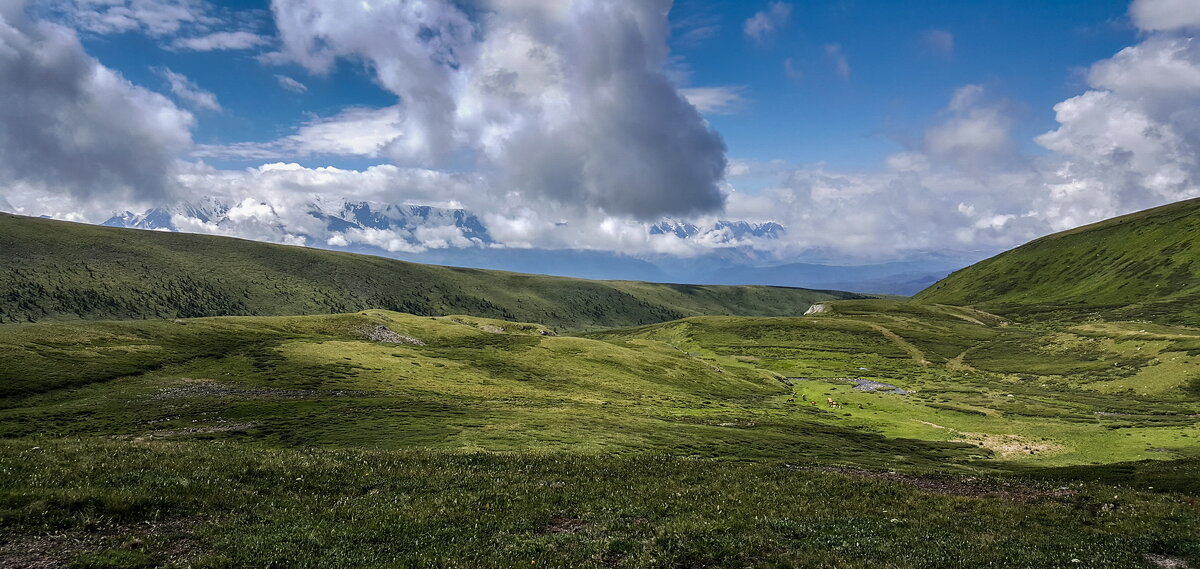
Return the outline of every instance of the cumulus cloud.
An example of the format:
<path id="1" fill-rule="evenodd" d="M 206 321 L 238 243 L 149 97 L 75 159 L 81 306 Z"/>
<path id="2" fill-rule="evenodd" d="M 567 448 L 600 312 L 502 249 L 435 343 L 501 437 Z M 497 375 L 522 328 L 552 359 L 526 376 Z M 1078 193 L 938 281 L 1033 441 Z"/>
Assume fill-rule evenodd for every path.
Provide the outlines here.
<path id="1" fill-rule="evenodd" d="M 193 81 L 184 75 L 172 71 L 168 68 L 160 68 L 159 72 L 168 82 L 170 90 L 176 97 L 194 108 L 215 111 L 220 111 L 221 107 L 214 93 L 201 88 Z"/>
<path id="2" fill-rule="evenodd" d="M 946 120 L 924 132 L 924 149 L 929 158 L 962 169 L 976 171 L 1007 163 L 1016 157 L 1016 145 L 1011 136 L 1012 120 L 1003 104 L 986 101 L 984 87 L 980 85 L 967 85 L 957 89 L 953 94 L 948 108 L 943 112 Z"/>
<path id="3" fill-rule="evenodd" d="M 85 53 L 72 29 L 27 18 L 22 1 L 4 0 L 0 2 L 0 85 L 5 85 L 0 91 L 0 178 L 6 186 L 10 202 L 18 192 L 49 188 L 57 192 L 100 199 L 105 196 L 135 196 L 146 199 L 166 197 L 172 185 L 175 156 L 191 144 L 190 130 L 195 119 L 161 95 L 136 86 Z"/>
<path id="4" fill-rule="evenodd" d="M 769 4 L 766 9 L 758 12 L 744 22 L 743 31 L 747 37 L 761 44 L 767 42 L 779 30 L 786 26 L 792 15 L 792 4 L 776 1 Z"/>
<path id="5" fill-rule="evenodd" d="M 507 186 L 529 199 L 549 198 L 560 203 L 638 217 L 713 211 L 723 205 L 719 184 L 725 168 L 724 143 L 666 76 L 669 0 L 636 1 L 584 0 L 548 3 L 519 0 L 491 0 L 483 4 L 486 9 L 469 15 L 449 1 L 400 1 L 378 6 L 348 6 L 331 0 L 277 0 L 271 4 L 283 44 L 281 55 L 317 72 L 328 71 L 337 59 L 364 61 L 382 86 L 399 96 L 399 137 L 385 146 L 386 155 L 400 164 L 437 165 L 453 154 L 468 149 Z"/>
<path id="6" fill-rule="evenodd" d="M 268 38 L 249 31 L 222 31 L 194 37 L 178 38 L 171 43 L 172 47 L 179 50 L 204 52 L 213 51 L 221 51 L 244 50 L 262 46 L 271 42 Z"/>
<path id="7" fill-rule="evenodd" d="M 1200 108 L 1197 104 L 1197 94 L 1200 90 L 1200 47 L 1194 38 L 1154 35 L 1138 45 L 1126 48 L 1111 58 L 1094 64 L 1087 75 L 1091 90 L 1055 105 L 1059 128 L 1038 138 L 1038 143 L 1066 158 L 1054 187 L 1066 223 L 1092 216 L 1092 212 L 1113 214 L 1200 195 Z M 1073 211 L 1069 204 L 1072 199 L 1084 205 L 1082 211 Z"/>
<path id="8" fill-rule="evenodd" d="M 1151 33 L 1143 41 L 1091 66 L 1087 76 L 1090 89 L 1055 106 L 1058 127 L 1035 140 L 1052 153 L 1039 156 L 1022 156 L 1012 135 L 1014 120 L 1007 104 L 991 96 L 981 84 L 957 88 L 935 123 L 926 129 L 915 148 L 888 157 L 885 168 L 874 171 L 836 171 L 820 166 L 780 169 L 774 164 L 739 163 L 730 180 L 736 187 L 743 177 L 770 176 L 777 180 L 761 193 L 731 192 L 726 213 L 733 218 L 777 220 L 788 227 L 787 239 L 760 243 L 759 247 L 795 253 L 810 248 L 863 258 L 892 258 L 923 251 L 996 251 L 1050 233 L 1165 203 L 1200 196 L 1200 48 L 1195 39 L 1174 33 Z"/>
<path id="9" fill-rule="evenodd" d="M 1190 0 L 1134 0 L 1130 8 L 1130 14 L 1135 26 L 1144 31 L 1165 31 L 1190 29 L 1195 30 L 1200 29 L 1200 3 Z"/>

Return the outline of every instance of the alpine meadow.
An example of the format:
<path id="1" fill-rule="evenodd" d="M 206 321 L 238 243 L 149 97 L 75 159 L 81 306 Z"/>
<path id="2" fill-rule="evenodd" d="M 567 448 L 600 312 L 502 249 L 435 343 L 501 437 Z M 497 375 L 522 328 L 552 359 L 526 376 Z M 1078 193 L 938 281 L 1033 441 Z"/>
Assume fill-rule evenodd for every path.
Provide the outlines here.
<path id="1" fill-rule="evenodd" d="M 863 0 L 841 3 L 676 1 L 218 0 L 0 0 L 0 568 L 411 568 L 1200 568 L 1200 89 L 1200 3 L 1189 0 L 976 3 Z"/>

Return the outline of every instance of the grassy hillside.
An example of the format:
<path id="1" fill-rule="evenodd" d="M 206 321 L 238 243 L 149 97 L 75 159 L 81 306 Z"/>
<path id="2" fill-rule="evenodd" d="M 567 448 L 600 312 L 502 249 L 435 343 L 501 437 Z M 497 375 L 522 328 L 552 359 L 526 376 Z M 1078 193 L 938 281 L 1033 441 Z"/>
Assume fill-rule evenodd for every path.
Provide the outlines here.
<path id="1" fill-rule="evenodd" d="M 1128 323 L 1049 324 L 1021 325 L 969 308 L 875 300 L 833 302 L 821 313 L 802 318 L 700 317 L 630 329 L 588 333 L 588 337 L 612 341 L 662 341 L 696 356 L 711 358 L 727 370 L 740 365 L 786 377 L 801 409 L 815 400 L 823 411 L 828 397 L 837 400 L 843 408 L 820 416 L 836 418 L 835 424 L 866 429 L 892 438 L 967 443 L 988 452 L 989 460 L 1052 466 L 1200 456 L 1200 352 L 1200 333 L 1193 329 Z"/>
<path id="2" fill-rule="evenodd" d="M 1120 313 L 1129 317 L 1178 318 L 1200 322 L 1200 199 L 1193 199 L 1112 219 L 1042 238 L 959 271 L 916 295 L 918 301 L 947 304 L 976 305 L 996 311 L 1009 312 L 1036 307 L 1043 309 L 1065 308 L 1090 310 L 1129 308 Z"/>
<path id="3" fill-rule="evenodd" d="M 0 322 L 25 322 L 68 319 L 123 319 L 191 317 L 230 315 L 286 315 L 343 313 L 372 307 L 422 315 L 466 314 L 510 320 L 539 322 L 562 330 L 646 324 L 702 314 L 799 315 L 813 302 L 855 296 L 845 293 L 774 287 L 696 286 L 586 280 L 423 265 L 376 257 L 261 243 L 221 237 L 118 229 L 0 214 Z"/>
<path id="4" fill-rule="evenodd" d="M 979 310 L 891 301 L 840 301 L 807 318 L 704 317 L 575 337 L 550 335 L 544 326 L 465 316 L 427 317 L 377 310 L 334 315 L 0 325 L 0 565 L 98 567 L 686 567 L 1065 567 L 1150 567 L 1148 559 L 1200 562 L 1195 496 L 1200 495 L 1200 395 L 1194 372 L 1200 336 L 1191 329 L 1101 322 L 1063 326 L 1013 324 Z M 854 388 L 856 379 L 902 388 L 866 390 Z"/>

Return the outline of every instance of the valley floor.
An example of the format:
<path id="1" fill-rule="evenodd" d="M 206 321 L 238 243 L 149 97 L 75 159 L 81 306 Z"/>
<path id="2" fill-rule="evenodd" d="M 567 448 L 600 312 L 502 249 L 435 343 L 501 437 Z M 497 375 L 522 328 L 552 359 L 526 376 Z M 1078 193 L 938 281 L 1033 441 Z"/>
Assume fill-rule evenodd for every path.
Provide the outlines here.
<path id="1" fill-rule="evenodd" d="M 609 567 L 1151 567 L 1200 561 L 1200 329 L 1138 322 L 1093 320 L 1022 324 L 967 308 L 877 300 L 833 302 L 805 318 L 700 317 L 635 328 L 561 336 L 542 326 L 466 317 L 420 317 L 384 311 L 309 317 L 249 317 L 0 326 L 0 564 L 7 566 L 149 567 L 586 566 Z"/>

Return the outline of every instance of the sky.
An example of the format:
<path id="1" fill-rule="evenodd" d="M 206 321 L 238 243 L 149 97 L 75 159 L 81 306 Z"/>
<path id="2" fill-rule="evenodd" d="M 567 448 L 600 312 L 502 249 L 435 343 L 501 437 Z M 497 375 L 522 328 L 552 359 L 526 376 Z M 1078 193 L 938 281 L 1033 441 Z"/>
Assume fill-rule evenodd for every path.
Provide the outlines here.
<path id="1" fill-rule="evenodd" d="M 322 247 L 370 246 L 389 252 L 457 248 L 590 251 L 659 259 L 737 259 L 757 265 L 810 260 L 849 264 L 990 254 L 1052 232 L 1200 194 L 1200 0 L 821 1 L 670 0 L 242 0 L 0 0 L 0 210 L 99 224 L 114 214 L 214 199 L 224 204 L 219 221 L 175 212 L 179 229 Z M 491 241 L 470 240 L 454 225 L 419 228 L 334 228 L 311 214 L 356 201 L 466 209 L 485 224 Z M 784 231 L 737 232 L 721 220 L 779 224 Z M 696 231 L 655 231 L 664 221 Z"/>

